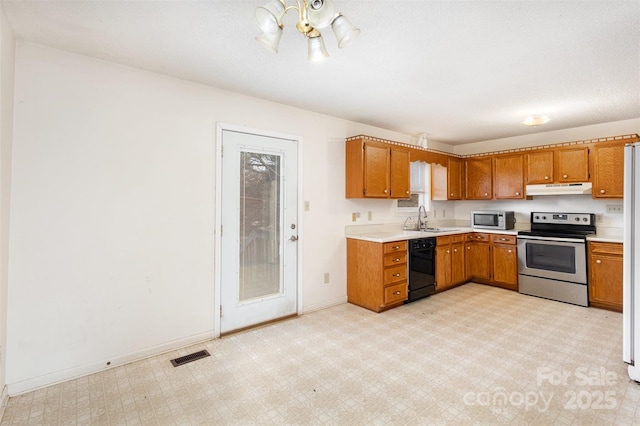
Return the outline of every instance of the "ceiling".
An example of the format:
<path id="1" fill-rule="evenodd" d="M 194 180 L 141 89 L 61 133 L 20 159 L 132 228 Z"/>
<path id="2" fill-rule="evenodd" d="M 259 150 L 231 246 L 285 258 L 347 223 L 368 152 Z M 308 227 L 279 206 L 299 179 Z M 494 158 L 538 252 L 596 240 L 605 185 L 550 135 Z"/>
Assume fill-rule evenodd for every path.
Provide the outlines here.
<path id="1" fill-rule="evenodd" d="M 27 1 L 1 1 L 16 38 L 123 64 L 411 135 L 426 133 L 429 139 L 453 145 L 583 126 L 640 117 L 640 1 L 423 1 L 335 0 L 335 7 L 362 31 L 354 44 L 340 50 L 330 29 L 322 30 L 330 57 L 322 63 L 307 63 L 306 39 L 295 30 L 296 13 L 287 13 L 278 55 L 270 52 L 253 40 L 260 32 L 253 19 L 253 9 L 267 0 L 133 1 Z M 541 127 L 528 128 L 519 123 L 529 114 L 547 114 L 552 120 Z"/>

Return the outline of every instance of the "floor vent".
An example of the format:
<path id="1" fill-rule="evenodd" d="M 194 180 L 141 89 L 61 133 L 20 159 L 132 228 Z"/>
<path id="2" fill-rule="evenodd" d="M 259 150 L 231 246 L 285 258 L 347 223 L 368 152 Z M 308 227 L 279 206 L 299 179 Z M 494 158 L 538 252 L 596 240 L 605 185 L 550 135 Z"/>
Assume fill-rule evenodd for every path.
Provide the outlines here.
<path id="1" fill-rule="evenodd" d="M 210 356 L 209 352 L 206 349 L 201 351 L 190 354 L 177 358 L 171 360 L 172 365 L 175 367 L 194 361 Z"/>

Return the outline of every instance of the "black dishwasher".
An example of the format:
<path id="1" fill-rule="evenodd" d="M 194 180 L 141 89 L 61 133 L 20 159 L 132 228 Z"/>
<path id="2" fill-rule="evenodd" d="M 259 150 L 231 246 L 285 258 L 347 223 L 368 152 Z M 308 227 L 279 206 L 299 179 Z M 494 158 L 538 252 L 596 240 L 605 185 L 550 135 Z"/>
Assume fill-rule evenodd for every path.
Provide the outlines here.
<path id="1" fill-rule="evenodd" d="M 436 238 L 426 238 L 409 240 L 409 256 L 408 267 L 409 271 L 408 290 L 408 296 L 407 303 L 429 296 L 435 292 L 435 256 Z"/>

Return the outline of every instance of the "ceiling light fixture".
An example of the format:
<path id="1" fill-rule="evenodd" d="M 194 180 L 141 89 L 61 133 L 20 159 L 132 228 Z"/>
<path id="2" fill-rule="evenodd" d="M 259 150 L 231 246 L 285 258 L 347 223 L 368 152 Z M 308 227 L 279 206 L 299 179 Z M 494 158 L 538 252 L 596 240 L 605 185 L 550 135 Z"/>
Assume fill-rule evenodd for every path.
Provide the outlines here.
<path id="1" fill-rule="evenodd" d="M 551 119 L 547 116 L 545 115 L 539 116 L 541 115 L 533 115 L 525 118 L 522 122 L 523 125 L 531 127 L 539 126 L 548 122 Z"/>
<path id="2" fill-rule="evenodd" d="M 287 6 L 287 0 L 272 0 L 265 5 L 255 9 L 254 15 L 258 25 L 263 33 L 256 37 L 257 41 L 270 50 L 277 53 L 284 26 L 282 20 L 286 13 L 291 10 L 296 10 L 298 14 L 298 22 L 295 28 L 308 39 L 308 61 L 315 61 L 323 59 L 329 56 L 324 44 L 321 33 L 317 30 L 331 26 L 337 40 L 339 48 L 343 48 L 350 44 L 359 35 L 360 30 L 352 25 L 342 14 L 334 12 L 333 0 L 295 0 L 295 5 Z"/>

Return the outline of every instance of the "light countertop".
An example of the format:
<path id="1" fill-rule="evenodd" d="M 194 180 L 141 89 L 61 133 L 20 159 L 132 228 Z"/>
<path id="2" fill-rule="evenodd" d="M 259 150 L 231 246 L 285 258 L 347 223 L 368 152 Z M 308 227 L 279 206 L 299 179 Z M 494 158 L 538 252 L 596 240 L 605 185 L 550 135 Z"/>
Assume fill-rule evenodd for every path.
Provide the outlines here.
<path id="1" fill-rule="evenodd" d="M 346 237 L 348 238 L 368 241 L 382 243 L 394 241 L 443 236 L 473 232 L 491 233 L 498 234 L 517 235 L 518 230 L 490 230 L 476 229 L 468 227 L 439 227 L 440 231 L 436 232 L 422 231 L 409 231 L 386 229 L 374 230 L 364 228 L 360 230 L 356 229 L 347 230 Z M 356 228 L 358 227 L 349 227 Z"/>

